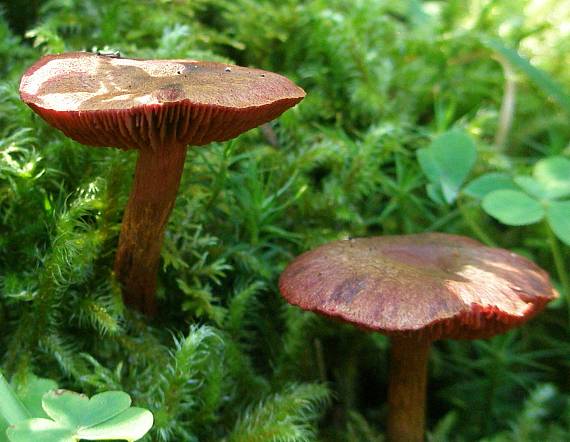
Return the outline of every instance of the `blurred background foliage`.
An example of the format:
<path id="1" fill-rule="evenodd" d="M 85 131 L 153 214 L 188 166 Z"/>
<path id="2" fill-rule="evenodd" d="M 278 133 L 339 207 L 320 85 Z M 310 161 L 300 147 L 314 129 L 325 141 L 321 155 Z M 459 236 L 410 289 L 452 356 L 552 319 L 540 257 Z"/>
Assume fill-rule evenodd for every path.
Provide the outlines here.
<path id="1" fill-rule="evenodd" d="M 486 214 L 480 194 L 464 184 L 490 172 L 509 178 L 531 174 L 537 161 L 570 156 L 570 68 L 570 3 L 553 0 L 461 0 L 457 1 L 377 0 L 3 0 L 0 6 L 0 364 L 15 386 L 26 384 L 33 374 L 54 379 L 62 386 L 90 394 L 112 389 L 125 389 L 137 405 L 151 408 L 157 420 L 148 441 L 382 441 L 386 411 L 387 339 L 325 320 L 285 305 L 278 295 L 276 281 L 287 262 L 302 251 L 331 240 L 355 236 L 411 233 L 435 230 L 462 234 L 524 254 L 549 271 L 563 296 L 523 329 L 486 341 L 438 342 L 431 358 L 428 415 L 430 441 L 570 441 L 569 246 L 545 221 L 512 227 Z M 309 93 L 306 99 L 275 122 L 226 143 L 190 150 L 178 199 L 166 235 L 159 285 L 160 317 L 151 322 L 124 308 L 111 269 L 123 210 L 129 190 L 136 154 L 81 146 L 49 127 L 18 100 L 18 82 L 22 72 L 44 53 L 102 49 L 120 50 L 122 56 L 145 58 L 191 58 L 223 60 L 279 72 L 293 79 Z M 417 152 L 449 134 L 459 134 L 476 154 L 472 165 L 460 157 L 465 174 L 452 193 L 442 193 L 437 180 L 418 160 Z"/>

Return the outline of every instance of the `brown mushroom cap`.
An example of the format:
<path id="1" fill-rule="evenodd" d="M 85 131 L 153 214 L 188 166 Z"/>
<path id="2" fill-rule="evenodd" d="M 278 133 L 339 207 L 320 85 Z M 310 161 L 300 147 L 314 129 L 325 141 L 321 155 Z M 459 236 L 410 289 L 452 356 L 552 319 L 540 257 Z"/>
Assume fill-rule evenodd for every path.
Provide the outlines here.
<path id="1" fill-rule="evenodd" d="M 175 143 L 182 145 L 203 145 L 211 142 L 228 140 L 250 129 L 273 119 L 305 97 L 304 91 L 285 77 L 271 72 L 219 63 L 188 60 L 145 60 L 109 57 L 86 52 L 73 52 L 45 56 L 27 70 L 21 80 L 20 93 L 22 100 L 49 123 L 80 143 L 95 146 L 111 146 L 126 149 L 158 149 Z"/>
<path id="2" fill-rule="evenodd" d="M 454 338 L 485 338 L 505 331 L 526 321 L 558 295 L 551 285 L 547 273 L 528 260 L 504 249 L 491 248 L 467 237 L 438 233 L 427 233 L 414 235 L 377 237 L 337 241 L 321 246 L 298 257 L 284 270 L 279 282 L 280 291 L 289 303 L 366 328 L 390 335 L 417 333 L 429 339 Z"/>

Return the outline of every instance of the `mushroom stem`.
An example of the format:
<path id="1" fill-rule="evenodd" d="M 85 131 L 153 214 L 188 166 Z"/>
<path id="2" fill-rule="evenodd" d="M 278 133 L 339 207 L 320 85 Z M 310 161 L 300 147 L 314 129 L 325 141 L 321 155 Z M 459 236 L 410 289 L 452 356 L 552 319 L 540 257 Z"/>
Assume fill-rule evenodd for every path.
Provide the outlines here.
<path id="1" fill-rule="evenodd" d="M 431 341 L 413 336 L 411 337 L 391 337 L 390 374 L 388 397 L 389 409 L 387 439 L 391 442 L 420 442 L 424 440 L 426 389 L 427 379 L 427 367 L 430 349 Z"/>
<path id="2" fill-rule="evenodd" d="M 124 302 L 150 316 L 156 313 L 155 294 L 161 249 L 165 227 L 174 204 L 184 166 L 187 146 L 175 145 L 158 150 L 150 149 L 141 149 L 138 158 L 133 186 L 123 218 L 119 242 L 114 267 L 117 277 L 121 284 Z"/>

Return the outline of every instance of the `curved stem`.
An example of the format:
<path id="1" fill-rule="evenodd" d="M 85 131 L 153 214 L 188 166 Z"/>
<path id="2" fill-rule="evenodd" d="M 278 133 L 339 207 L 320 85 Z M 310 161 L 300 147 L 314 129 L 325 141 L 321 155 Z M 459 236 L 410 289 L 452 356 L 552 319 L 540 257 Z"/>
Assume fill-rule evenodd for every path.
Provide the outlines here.
<path id="1" fill-rule="evenodd" d="M 7 421 L 9 425 L 13 425 L 19 422 L 30 418 L 29 412 L 15 394 L 1 372 L 0 374 L 0 415 Z"/>
<path id="2" fill-rule="evenodd" d="M 499 117 L 499 123 L 494 141 L 496 146 L 500 149 L 504 150 L 508 137 L 509 133 L 511 129 L 515 111 L 516 95 L 516 83 L 515 74 L 509 62 L 499 55 L 497 58 L 502 67 L 504 72 L 505 82 L 504 90 Z"/>
<path id="3" fill-rule="evenodd" d="M 161 249 L 165 227 L 174 204 L 184 166 L 186 147 L 177 145 L 164 148 L 156 151 L 151 149 L 141 150 L 138 158 L 133 186 L 123 218 L 119 243 L 115 260 L 115 272 L 122 285 L 124 302 L 151 316 L 156 312 L 155 296 Z"/>
<path id="4" fill-rule="evenodd" d="M 416 337 L 391 337 L 390 364 L 390 377 L 388 395 L 389 412 L 387 438 L 389 442 L 420 442 L 424 440 L 425 422 L 425 411 L 427 376 L 427 366 L 431 344 L 430 340 L 421 340 Z"/>

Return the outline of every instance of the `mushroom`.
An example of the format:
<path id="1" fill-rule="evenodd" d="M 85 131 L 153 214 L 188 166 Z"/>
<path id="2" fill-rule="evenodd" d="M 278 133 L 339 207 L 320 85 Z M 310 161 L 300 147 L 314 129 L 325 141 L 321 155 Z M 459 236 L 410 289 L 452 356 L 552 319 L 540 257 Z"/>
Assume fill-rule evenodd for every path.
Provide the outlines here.
<path id="1" fill-rule="evenodd" d="M 139 150 L 133 186 L 123 219 L 114 269 L 122 285 L 124 302 L 150 315 L 154 314 L 156 282 L 164 230 L 174 203 L 184 165 L 187 146 L 228 140 L 248 130 L 273 119 L 303 99 L 305 92 L 286 78 L 271 72 L 219 63 L 188 60 L 151 60 L 131 59 L 84 52 L 74 52 L 45 56 L 28 69 L 21 79 L 20 92 L 21 99 L 46 121 L 74 140 L 89 146 L 102 146 Z"/>
<path id="2" fill-rule="evenodd" d="M 387 433 L 389 441 L 406 442 L 422 441 L 424 436 L 427 366 L 431 343 L 439 339 L 472 339 L 487 338 L 506 331 L 527 321 L 558 295 L 550 283 L 547 273 L 528 260 L 507 250 L 487 247 L 470 238 L 442 233 L 425 233 L 412 235 L 376 237 L 337 241 L 319 247 L 296 258 L 281 275 L 279 285 L 282 296 L 290 303 L 317 313 L 388 335 L 391 341 L 391 361 L 388 400 L 389 411 Z"/>

